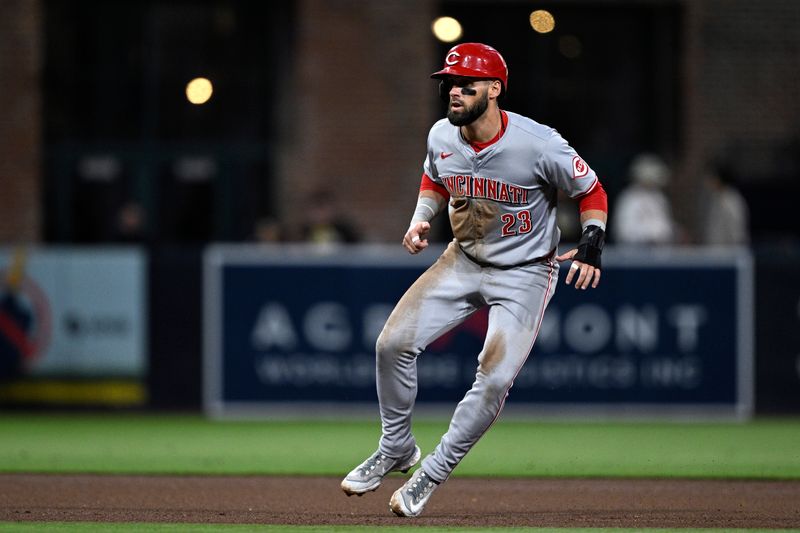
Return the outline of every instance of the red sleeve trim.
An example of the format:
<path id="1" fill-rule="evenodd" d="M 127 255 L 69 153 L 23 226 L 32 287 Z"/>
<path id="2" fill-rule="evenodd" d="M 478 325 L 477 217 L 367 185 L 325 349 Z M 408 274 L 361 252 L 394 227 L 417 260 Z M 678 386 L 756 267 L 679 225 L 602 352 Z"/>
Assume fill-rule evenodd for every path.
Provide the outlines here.
<path id="1" fill-rule="evenodd" d="M 420 187 L 420 191 L 427 190 L 431 190 L 443 196 L 445 200 L 448 200 L 450 197 L 449 193 L 445 187 L 433 181 L 427 174 L 423 173 L 421 180 Z"/>
<path id="2" fill-rule="evenodd" d="M 589 191 L 579 198 L 579 210 L 581 213 L 588 210 L 600 210 L 607 213 L 608 212 L 607 195 L 602 185 L 598 179 Z"/>

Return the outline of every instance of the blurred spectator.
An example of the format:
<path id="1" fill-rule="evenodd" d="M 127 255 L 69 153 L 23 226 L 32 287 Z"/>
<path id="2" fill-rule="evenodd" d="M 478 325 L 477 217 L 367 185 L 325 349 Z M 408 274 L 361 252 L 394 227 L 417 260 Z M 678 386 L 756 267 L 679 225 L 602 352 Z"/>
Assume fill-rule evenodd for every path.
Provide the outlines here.
<path id="1" fill-rule="evenodd" d="M 749 210 L 743 196 L 733 185 L 732 175 L 726 166 L 718 166 L 707 173 L 705 182 L 707 187 L 708 198 L 703 235 L 703 244 L 716 245 L 741 245 L 749 243 Z"/>
<path id="2" fill-rule="evenodd" d="M 631 164 L 629 172 L 631 184 L 622 191 L 616 201 L 611 219 L 612 225 L 611 237 L 619 244 L 649 245 L 654 244 L 673 244 L 676 240 L 677 229 L 674 222 L 669 201 L 663 190 L 670 180 L 670 170 L 661 158 L 653 154 L 645 153 L 637 156 Z"/>
<path id="3" fill-rule="evenodd" d="M 135 243 L 144 241 L 145 237 L 146 214 L 144 209 L 137 201 L 130 201 L 121 206 L 118 212 L 115 223 L 115 232 L 113 240 L 125 243 Z"/>
<path id="4" fill-rule="evenodd" d="M 269 217 L 264 217 L 257 220 L 254 232 L 254 239 L 259 242 L 267 243 L 272 242 L 280 242 L 284 240 L 284 232 L 282 226 L 276 219 Z"/>
<path id="5" fill-rule="evenodd" d="M 300 240 L 323 245 L 342 243 L 352 243 L 360 241 L 360 237 L 354 226 L 340 210 L 332 191 L 325 189 L 318 189 L 311 194 L 306 209 L 306 219 L 301 228 Z"/>

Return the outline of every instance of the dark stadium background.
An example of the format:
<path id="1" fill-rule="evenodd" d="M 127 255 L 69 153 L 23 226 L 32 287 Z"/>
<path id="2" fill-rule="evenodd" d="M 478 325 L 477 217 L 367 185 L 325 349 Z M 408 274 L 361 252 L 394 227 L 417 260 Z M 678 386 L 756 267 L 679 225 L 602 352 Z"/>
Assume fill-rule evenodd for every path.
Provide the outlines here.
<path id="1" fill-rule="evenodd" d="M 428 126 L 442 114 L 434 81 L 428 79 L 450 45 L 435 41 L 429 23 L 437 15 L 456 16 L 464 26 L 463 41 L 486 41 L 502 51 L 511 69 L 506 107 L 558 128 L 603 177 L 612 211 L 632 157 L 645 150 L 660 153 L 675 171 L 668 191 L 688 245 L 697 244 L 703 207 L 699 184 L 707 164 L 723 164 L 745 196 L 751 215 L 752 250 L 756 261 L 756 331 L 757 409 L 761 412 L 798 412 L 798 295 L 791 281 L 800 266 L 800 229 L 794 209 L 800 189 L 800 32 L 800 8 L 795 1 L 687 0 L 503 2 L 410 0 L 406 2 L 304 0 L 275 3 L 248 1 L 28 0 L 7 5 L 0 27 L 0 88 L 7 97 L 7 118 L 0 130 L 0 244 L 83 245 L 139 244 L 148 252 L 149 391 L 152 408 L 199 408 L 201 379 L 201 253 L 209 242 L 254 242 L 260 222 L 276 220 L 288 227 L 284 238 L 294 240 L 315 189 L 333 189 L 368 242 L 395 242 L 413 206 Z M 195 75 L 213 80 L 215 93 L 206 105 L 189 104 L 182 89 Z M 534 34 L 527 19 L 531 9 L 549 9 L 557 19 L 554 33 Z M 119 213 L 131 203 L 140 208 L 144 223 L 132 234 L 119 229 Z"/>

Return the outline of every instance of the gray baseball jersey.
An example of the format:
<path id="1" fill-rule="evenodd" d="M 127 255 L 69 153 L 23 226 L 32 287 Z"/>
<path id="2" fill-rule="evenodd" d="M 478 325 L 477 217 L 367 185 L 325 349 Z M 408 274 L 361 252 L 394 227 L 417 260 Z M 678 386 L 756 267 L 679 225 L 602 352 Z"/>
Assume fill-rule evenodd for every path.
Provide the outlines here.
<path id="1" fill-rule="evenodd" d="M 506 112 L 508 117 L 506 131 L 498 141 L 477 153 L 462 137 L 459 128 L 442 119 L 431 128 L 428 138 L 428 153 L 423 166 L 425 174 L 448 190 L 451 196 L 448 210 L 454 236 L 464 252 L 478 261 L 498 266 L 518 265 L 547 255 L 556 248 L 560 235 L 556 220 L 557 188 L 571 197 L 577 197 L 589 191 L 597 181 L 597 175 L 578 155 L 556 130 L 515 113 Z"/>
<path id="2" fill-rule="evenodd" d="M 479 357 L 475 381 L 455 410 L 448 430 L 434 450 L 425 457 L 421 466 L 432 480 L 444 482 L 459 462 L 497 418 L 515 378 L 530 353 L 542 323 L 544 312 L 555 290 L 559 267 L 551 253 L 559 241 L 556 213 L 558 188 L 573 198 L 589 191 L 597 181 L 596 175 L 555 130 L 514 113 L 509 113 L 505 132 L 497 141 L 477 152 L 461 137 L 459 128 L 442 119 L 430 129 L 425 174 L 450 192 L 449 215 L 455 239 L 437 261 L 411 286 L 398 303 L 386 323 L 376 345 L 376 372 L 382 427 L 379 449 L 387 457 L 404 458 L 413 453 L 416 442 L 410 428 L 417 387 L 416 359 L 432 341 L 461 322 L 485 305 L 490 309 L 485 343 Z"/>

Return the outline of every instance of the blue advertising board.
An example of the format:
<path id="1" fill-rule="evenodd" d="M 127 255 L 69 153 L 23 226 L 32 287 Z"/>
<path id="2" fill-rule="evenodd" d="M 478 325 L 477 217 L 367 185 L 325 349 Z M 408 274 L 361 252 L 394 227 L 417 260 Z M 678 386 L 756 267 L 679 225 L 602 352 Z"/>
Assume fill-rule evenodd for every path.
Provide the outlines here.
<path id="1" fill-rule="evenodd" d="M 511 390 L 508 408 L 528 408 L 529 412 L 671 414 L 748 416 L 752 409 L 752 262 L 747 251 L 698 251 L 674 249 L 647 254 L 609 250 L 604 258 L 603 279 L 597 290 L 577 291 L 562 280 L 548 309 L 533 351 Z M 415 258 L 400 250 L 371 246 L 356 246 L 325 255 L 303 246 L 283 247 L 213 246 L 205 256 L 205 406 L 208 414 L 268 414 L 294 407 L 296 412 L 376 405 L 374 347 L 378 335 L 395 302 L 442 250 L 430 249 Z M 418 360 L 418 406 L 442 406 L 451 411 L 473 382 L 488 317 L 484 309 L 428 347 Z"/>

